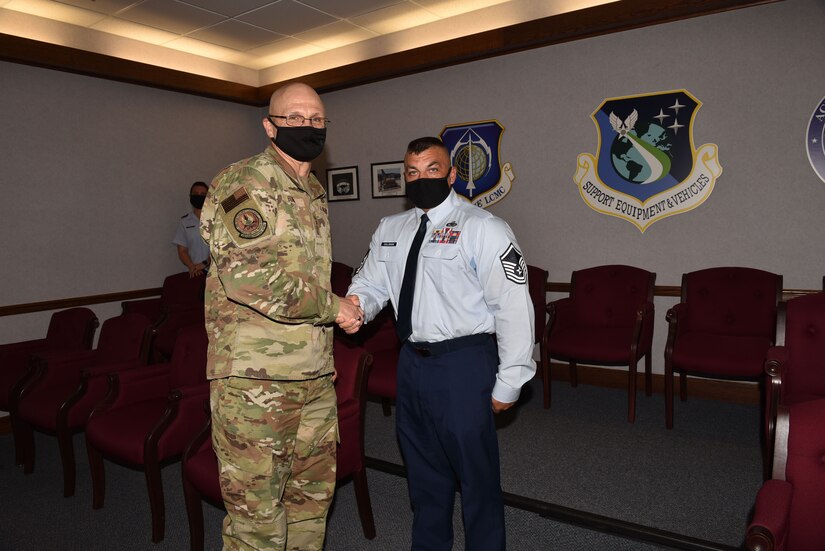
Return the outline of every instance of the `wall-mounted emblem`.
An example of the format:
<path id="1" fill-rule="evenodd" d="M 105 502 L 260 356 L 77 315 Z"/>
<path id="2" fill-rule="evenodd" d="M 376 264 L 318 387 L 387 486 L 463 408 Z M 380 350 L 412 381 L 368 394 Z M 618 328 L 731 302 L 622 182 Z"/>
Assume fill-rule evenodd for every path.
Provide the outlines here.
<path id="1" fill-rule="evenodd" d="M 514 179 L 514 174 L 510 163 L 500 164 L 500 142 L 504 128 L 495 120 L 445 126 L 439 136 L 449 150 L 451 163 L 456 168 L 457 178 L 453 186 L 455 191 L 480 207 L 485 208 L 497 202 L 509 193 Z"/>
<path id="2" fill-rule="evenodd" d="M 825 98 L 823 98 L 814 111 L 809 122 L 806 138 L 806 144 L 809 161 L 816 174 L 825 182 Z"/>
<path id="3" fill-rule="evenodd" d="M 606 99 L 591 116 L 598 130 L 598 152 L 594 155 L 587 153 L 580 154 L 574 179 L 586 204 L 601 213 L 626 219 L 643 232 L 653 223 L 672 215 L 684 213 L 697 207 L 708 198 L 722 169 L 718 161 L 718 153 L 716 144 L 705 144 L 696 149 L 693 144 L 693 123 L 701 103 L 685 89 L 641 95 Z"/>

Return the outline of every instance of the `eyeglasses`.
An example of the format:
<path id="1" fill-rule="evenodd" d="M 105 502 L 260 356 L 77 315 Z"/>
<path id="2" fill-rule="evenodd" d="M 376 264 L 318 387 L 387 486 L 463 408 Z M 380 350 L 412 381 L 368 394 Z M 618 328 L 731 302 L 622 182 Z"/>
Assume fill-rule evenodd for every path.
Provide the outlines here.
<path id="1" fill-rule="evenodd" d="M 268 117 L 273 124 L 272 118 L 285 119 L 287 125 L 295 127 L 299 126 L 303 126 L 306 121 L 309 120 L 312 126 L 316 128 L 324 128 L 331 121 L 323 117 L 315 117 L 307 118 L 298 114 L 291 114 L 286 116 L 268 115 Z"/>

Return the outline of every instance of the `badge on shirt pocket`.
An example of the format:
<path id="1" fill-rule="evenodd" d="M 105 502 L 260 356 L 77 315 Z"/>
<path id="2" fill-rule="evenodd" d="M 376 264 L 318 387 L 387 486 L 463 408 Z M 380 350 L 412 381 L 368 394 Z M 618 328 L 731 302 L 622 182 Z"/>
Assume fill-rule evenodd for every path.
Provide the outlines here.
<path id="1" fill-rule="evenodd" d="M 220 215 L 235 244 L 242 248 L 254 244 L 267 230 L 268 224 L 262 214 L 263 210 L 254 197 L 248 194 L 245 188 L 241 187 L 230 196 L 221 202 Z"/>

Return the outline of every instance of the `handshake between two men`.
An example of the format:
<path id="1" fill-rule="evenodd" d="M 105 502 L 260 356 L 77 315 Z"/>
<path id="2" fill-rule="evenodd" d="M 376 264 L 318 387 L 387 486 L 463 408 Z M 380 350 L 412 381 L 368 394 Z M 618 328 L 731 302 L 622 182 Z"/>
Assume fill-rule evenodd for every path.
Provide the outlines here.
<path id="1" fill-rule="evenodd" d="M 360 305 L 360 301 L 357 295 L 350 295 L 340 298 L 340 305 L 338 314 L 334 322 L 347 334 L 354 334 L 360 329 L 364 322 L 364 312 Z"/>

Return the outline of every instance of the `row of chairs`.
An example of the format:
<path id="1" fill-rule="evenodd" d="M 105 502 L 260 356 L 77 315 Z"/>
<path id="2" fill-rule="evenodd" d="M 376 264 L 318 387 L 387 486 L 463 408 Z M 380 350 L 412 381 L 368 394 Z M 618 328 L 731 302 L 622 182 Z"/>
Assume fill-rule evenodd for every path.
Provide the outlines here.
<path id="1" fill-rule="evenodd" d="M 782 276 L 750 268 L 707 268 L 682 275 L 681 302 L 666 312 L 669 328 L 665 353 L 666 428 L 673 427 L 673 373 L 680 373 L 680 396 L 683 401 L 687 398 L 687 374 L 704 377 L 758 379 L 762 376 L 765 353 L 773 341 L 777 307 L 782 291 Z M 542 344 L 542 366 L 544 382 L 544 406 L 550 407 L 550 359 L 569 362 L 571 385 L 577 385 L 576 367 L 578 363 L 593 365 L 628 365 L 628 422 L 635 421 L 637 363 L 645 358 L 645 395 L 652 395 L 651 359 L 655 309 L 653 299 L 656 274 L 636 267 L 620 265 L 607 265 L 576 271 L 572 274 L 570 296 L 547 304 L 550 318 Z"/>
<path id="2" fill-rule="evenodd" d="M 64 496 L 74 495 L 75 477 L 75 463 L 72 435 L 82 431 L 93 408 L 107 396 L 110 378 L 118 379 L 119 374 L 133 368 L 153 363 L 169 366 L 179 329 L 192 325 L 203 325 L 204 276 L 190 278 L 187 271 L 165 278 L 160 297 L 122 302 L 123 314 L 103 323 L 96 350 L 91 350 L 93 337 L 99 323 L 93 312 L 86 308 L 76 308 L 56 313 L 52 316 L 46 338 L 3 346 L 0 350 L 0 407 L 10 412 L 15 438 L 17 463 L 23 465 L 25 474 L 33 472 L 35 456 L 33 430 L 57 434 L 64 474 Z M 201 378 L 205 383 L 205 373 L 201 373 Z"/>
<path id="3" fill-rule="evenodd" d="M 652 395 L 652 375 L 651 360 L 655 310 L 653 302 L 656 274 L 637 267 L 618 265 L 599 266 L 573 272 L 569 297 L 546 303 L 547 270 L 530 265 L 528 278 L 535 314 L 534 342 L 540 346 L 544 408 L 551 407 L 551 359 L 568 363 L 572 387 L 578 384 L 577 364 L 617 366 L 628 366 L 628 422 L 635 421 L 637 365 L 644 358 L 644 383 L 646 396 Z M 766 350 L 773 344 L 777 313 L 782 291 L 782 276 L 754 269 L 734 267 L 707 269 L 685 274 L 682 281 L 681 302 L 667 312 L 669 328 L 665 357 L 665 381 L 672 381 L 674 372 L 680 373 L 680 399 L 687 399 L 687 374 L 715 378 L 762 379 Z M 392 311 L 388 308 L 353 338 L 373 354 L 375 361 L 368 388 L 370 394 L 382 398 L 385 414 L 389 414 L 389 401 L 395 398 L 395 373 L 400 343 L 395 335 Z M 345 293 L 350 281 L 351 269 L 344 264 L 333 263 L 333 289 L 339 294 Z M 666 427 L 673 427 L 673 385 L 665 383 Z"/>
<path id="4" fill-rule="evenodd" d="M 199 323 L 196 331 L 177 328 L 172 354 L 152 350 L 146 335 L 156 335 L 162 318 L 170 319 L 174 282 L 166 281 L 162 297 L 150 301 L 166 301 L 166 306 L 124 303 L 125 314 L 104 322 L 97 350 L 89 350 L 98 321 L 90 310 L 79 308 L 54 314 L 46 339 L 0 346 L 1 383 L 8 385 L 13 358 L 25 358 L 37 351 L 13 392 L 0 392 L 12 413 L 19 461 L 29 473 L 34 467 L 31 429 L 57 433 L 64 469 L 64 495 L 74 494 L 74 461 L 70 436 L 85 428 L 93 480 L 93 506 L 103 506 L 103 457 L 114 458 L 145 469 L 153 520 L 153 541 L 163 538 L 163 499 L 159 468 L 183 454 L 184 483 L 194 550 L 202 547 L 201 496 L 219 503 L 220 497 L 204 402 L 208 387 L 204 384 L 205 336 Z M 775 434 L 779 434 L 776 456 L 781 456 L 787 445 L 781 414 L 777 432 L 774 413 L 825 395 L 824 381 L 815 368 L 822 349 L 821 329 L 825 308 L 825 294 L 813 294 L 781 303 L 781 276 L 744 268 L 717 268 L 683 275 L 681 302 L 668 312 L 669 333 L 666 357 L 667 380 L 671 380 L 674 367 L 684 376 L 697 361 L 673 356 L 685 334 L 696 339 L 701 327 L 710 327 L 709 352 L 701 374 L 709 375 L 707 365 L 730 359 L 719 345 L 720 335 L 727 335 L 741 349 L 744 342 L 769 348 L 761 357 L 751 351 L 751 361 L 766 368 L 772 383 L 766 387 L 768 409 L 765 413 L 769 459 Z M 536 341 L 542 345 L 543 374 L 549 406 L 549 357 L 571 360 L 573 355 L 556 354 L 559 328 L 570 328 L 583 319 L 596 321 L 586 329 L 591 343 L 582 346 L 589 351 L 601 331 L 614 331 L 618 348 L 629 358 L 646 358 L 646 388 L 649 393 L 649 347 L 644 323 L 653 318 L 652 297 L 655 274 L 627 266 L 605 266 L 574 272 L 570 297 L 545 305 L 551 318 L 544 328 L 544 299 L 548 272 L 530 266 L 531 295 L 536 305 Z M 395 395 L 395 366 L 400 345 L 395 334 L 392 312 L 386 311 L 364 329 L 356 343 L 337 338 L 335 353 L 341 379 L 337 389 L 352 388 L 349 400 L 362 404 L 367 393 L 381 397 L 389 415 L 388 403 Z M 355 460 L 354 470 L 339 467 L 339 475 L 355 472 L 355 485 L 365 536 L 375 535 L 363 462 L 363 415 L 351 421 L 362 426 L 358 437 L 360 453 L 341 455 Z M 125 437 L 123 427 L 137 419 L 145 421 L 134 430 L 145 447 L 128 444 L 126 451 L 117 449 L 117 436 Z M 351 269 L 343 264 L 333 264 L 333 288 L 342 295 L 348 287 Z M 357 370 L 341 369 L 342 348 L 362 352 Z M 746 327 L 761 324 L 763 335 L 775 326 L 775 346 L 771 347 L 772 335 L 757 343 Z M 175 431 L 190 436 L 200 431 L 185 453 L 181 443 L 170 445 Z M 636 304 L 631 331 L 620 328 L 631 324 L 616 302 Z M 140 404 L 140 387 L 155 389 L 151 404 Z M 764 541 L 766 528 L 760 525 L 749 532 L 749 540 Z M 184 358 L 191 358 L 193 385 L 186 384 Z M 133 307 L 161 311 L 154 323 Z M 790 464 L 784 458 L 772 468 L 777 479 Z M 731 297 L 750 305 L 750 309 L 733 310 Z M 373 351 L 377 367 L 369 376 L 369 356 L 364 349 Z M 150 358 L 169 359 L 168 365 L 146 365 Z M 592 351 L 581 363 L 595 363 Z M 571 381 L 575 383 L 575 359 L 571 363 Z M 187 387 L 197 388 L 193 393 L 180 392 Z M 633 338 L 618 338 L 622 330 Z M 179 379 L 170 384 L 172 370 Z M 753 282 L 763 278 L 762 287 Z"/>
<path id="5" fill-rule="evenodd" d="M 666 428 L 673 428 L 673 375 L 680 374 L 680 399 L 687 398 L 687 374 L 710 378 L 757 381 L 762 389 L 763 461 L 765 479 L 771 476 L 778 410 L 825 397 L 825 292 L 811 293 L 782 302 L 782 276 L 751 268 L 725 267 L 700 270 L 682 275 L 681 302 L 667 311 L 668 333 L 665 351 L 665 376 Z M 542 342 L 542 368 L 544 376 L 545 407 L 549 407 L 550 357 L 569 361 L 574 386 L 576 361 L 599 365 L 629 365 L 628 384 L 628 421 L 634 421 L 636 372 L 635 363 L 645 356 L 645 391 L 651 395 L 650 354 L 652 331 L 654 273 L 627 266 L 603 266 L 574 272 L 570 297 L 547 304 L 550 319 Z"/>
<path id="6" fill-rule="evenodd" d="M 160 469 L 186 456 L 183 473 L 193 550 L 203 548 L 202 514 L 199 495 L 220 503 L 217 462 L 211 447 L 206 372 L 207 337 L 202 320 L 203 303 L 202 284 L 185 273 L 167 277 L 161 298 L 123 304 L 124 313 L 104 322 L 96 349 L 90 349 L 99 320 L 85 307 L 54 313 L 46 338 L 0 346 L 0 371 L 3 375 L 0 399 L 11 415 L 17 460 L 27 474 L 34 471 L 34 430 L 57 435 L 64 473 L 64 496 L 74 495 L 76 471 L 72 435 L 85 430 L 92 480 L 93 508 L 102 508 L 105 494 L 104 458 L 145 471 L 152 523 L 152 542 L 163 540 L 165 511 Z M 371 356 L 361 348 L 335 342 L 340 440 L 337 473 L 339 479 L 352 475 L 365 537 L 374 538 L 375 532 L 363 458 L 363 410 Z M 202 314 L 189 324 L 169 314 L 175 310 L 191 316 L 193 301 Z M 156 341 L 170 319 L 175 326 L 171 341 Z M 180 301 L 181 293 L 171 292 L 178 285 L 201 291 L 188 294 L 190 301 Z M 154 323 L 141 312 L 161 311 Z"/>

